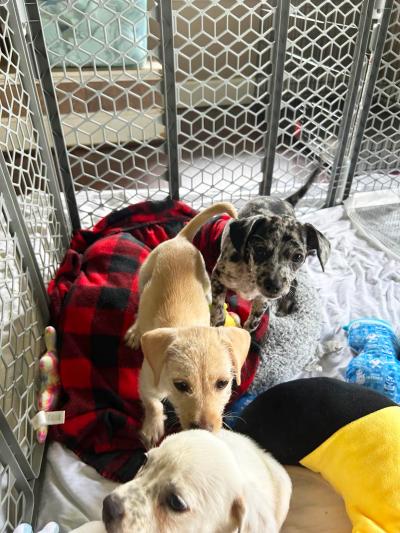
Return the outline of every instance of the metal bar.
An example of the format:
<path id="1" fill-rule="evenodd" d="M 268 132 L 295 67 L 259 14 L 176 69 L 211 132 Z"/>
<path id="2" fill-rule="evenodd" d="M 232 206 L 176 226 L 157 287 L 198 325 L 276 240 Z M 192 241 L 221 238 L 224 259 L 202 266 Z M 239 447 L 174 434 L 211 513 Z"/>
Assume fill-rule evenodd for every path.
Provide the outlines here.
<path id="1" fill-rule="evenodd" d="M 8 465 L 15 479 L 15 486 L 25 495 L 25 502 L 22 520 L 22 522 L 30 523 L 33 515 L 34 501 L 33 491 L 23 472 L 20 467 L 18 459 L 14 455 L 7 442 L 0 428 L 0 459 L 3 465 Z"/>
<path id="2" fill-rule="evenodd" d="M 159 3 L 159 15 L 161 31 L 161 52 L 163 67 L 165 110 L 165 123 L 167 139 L 169 191 L 172 199 L 179 200 L 179 195 L 180 177 L 179 173 L 178 156 L 177 110 L 175 72 L 173 29 L 172 0 L 161 0 Z"/>
<path id="3" fill-rule="evenodd" d="M 386 41 L 386 37 L 394 4 L 394 0 L 386 0 L 386 2 L 376 35 L 377 39 L 370 61 L 372 61 L 369 71 L 369 75 L 365 83 L 366 83 L 362 105 L 358 119 L 354 142 L 350 156 L 350 162 L 344 191 L 343 200 L 347 199 L 350 193 L 363 138 L 364 133 L 372 101 L 375 86 L 379 72 L 379 69 Z"/>
<path id="4" fill-rule="evenodd" d="M 40 470 L 33 485 L 33 493 L 34 501 L 32 521 L 32 526 L 34 531 L 36 531 L 38 516 L 41 507 L 42 497 L 44 502 L 46 496 L 43 492 L 43 488 L 44 480 L 46 475 L 47 463 L 46 461 L 41 462 L 41 466 Z M 46 457 L 48 450 L 49 440 L 48 438 L 46 442 L 42 447 L 42 457 Z"/>
<path id="5" fill-rule="evenodd" d="M 36 476 L 31 466 L 27 460 L 20 447 L 11 429 L 3 412 L 0 407 L 0 432 L 5 440 L 10 450 L 18 463 L 21 470 L 26 480 L 32 480 L 36 478 Z"/>
<path id="6" fill-rule="evenodd" d="M 49 318 L 48 301 L 47 294 L 39 266 L 36 259 L 35 255 L 18 202 L 7 168 L 3 153 L 0 150 L 0 191 L 2 192 L 8 214 L 11 220 L 10 226 L 11 230 L 16 236 L 19 247 L 22 255 L 23 261 L 27 268 L 32 282 L 32 288 L 35 292 L 44 323 L 48 322 Z"/>
<path id="7" fill-rule="evenodd" d="M 32 112 L 32 122 L 38 133 L 38 138 L 42 156 L 47 169 L 48 184 L 49 190 L 53 197 L 56 217 L 60 225 L 60 233 L 64 248 L 68 247 L 70 238 L 62 204 L 56 169 L 49 145 L 42 115 L 43 115 L 35 83 L 35 79 L 33 71 L 28 47 L 24 35 L 19 15 L 15 4 L 11 1 L 7 6 L 9 13 L 10 26 L 12 29 L 13 43 L 19 55 L 20 66 L 23 76 L 21 77 L 24 88 L 30 96 L 30 108 Z"/>
<path id="8" fill-rule="evenodd" d="M 37 67 L 42 89 L 45 99 L 45 103 L 54 141 L 54 153 L 58 166 L 63 186 L 72 227 L 73 230 L 79 230 L 81 226 L 79 212 L 77 205 L 73 179 L 68 158 L 68 153 L 64 139 L 62 125 L 58 108 L 55 91 L 52 79 L 50 66 L 46 49 L 37 0 L 24 0 L 30 26 L 31 42 L 35 55 Z"/>
<path id="9" fill-rule="evenodd" d="M 271 192 L 275 155 L 280 117 L 280 112 L 282 96 L 286 49 L 288 29 L 290 5 L 290 0 L 278 0 L 274 18 L 274 32 L 275 38 L 272 56 L 272 64 L 273 68 L 270 79 L 269 88 L 270 101 L 268 111 L 267 124 L 268 130 L 266 136 L 266 146 L 263 164 L 263 178 L 259 188 L 260 195 L 269 195 Z"/>
<path id="10" fill-rule="evenodd" d="M 365 0 L 362 6 L 357 38 L 354 51 L 354 58 L 352 66 L 348 88 L 345 101 L 342 121 L 339 130 L 337 144 L 337 149 L 332 167 L 330 184 L 326 201 L 326 207 L 334 206 L 338 200 L 338 188 L 341 177 L 344 160 L 348 146 L 348 141 L 355 112 L 357 103 L 357 97 L 359 93 L 359 86 L 365 57 L 367 50 L 370 33 L 370 29 L 373 13 L 375 0 Z"/>

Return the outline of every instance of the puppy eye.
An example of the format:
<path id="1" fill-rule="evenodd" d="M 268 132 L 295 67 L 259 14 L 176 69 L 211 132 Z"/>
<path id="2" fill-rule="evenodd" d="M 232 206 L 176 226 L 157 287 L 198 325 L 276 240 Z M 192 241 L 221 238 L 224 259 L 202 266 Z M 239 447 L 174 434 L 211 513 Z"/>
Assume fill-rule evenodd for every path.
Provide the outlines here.
<path id="1" fill-rule="evenodd" d="M 270 253 L 264 248 L 259 247 L 254 249 L 254 258 L 259 261 L 262 261 L 266 259 L 270 256 Z"/>
<path id="2" fill-rule="evenodd" d="M 254 247 L 253 252 L 253 256 L 256 261 L 260 262 L 265 261 L 273 256 L 273 250 L 270 249 L 259 245 Z"/>
<path id="3" fill-rule="evenodd" d="M 304 256 L 302 254 L 298 253 L 292 256 L 292 261 L 295 263 L 299 263 L 303 261 L 304 260 Z"/>
<path id="4" fill-rule="evenodd" d="M 189 508 L 185 501 L 184 501 L 182 497 L 173 492 L 169 492 L 171 493 L 168 493 L 165 499 L 165 503 L 169 509 L 177 513 L 181 513 L 185 512 L 189 510 Z"/>
<path id="5" fill-rule="evenodd" d="M 222 390 L 227 387 L 227 386 L 229 382 L 228 380 L 224 380 L 220 379 L 222 380 L 218 380 L 215 385 L 218 390 Z"/>
<path id="6" fill-rule="evenodd" d="M 189 385 L 186 381 L 175 381 L 174 384 L 175 388 L 180 392 L 184 393 L 188 393 L 191 392 L 191 389 Z"/>

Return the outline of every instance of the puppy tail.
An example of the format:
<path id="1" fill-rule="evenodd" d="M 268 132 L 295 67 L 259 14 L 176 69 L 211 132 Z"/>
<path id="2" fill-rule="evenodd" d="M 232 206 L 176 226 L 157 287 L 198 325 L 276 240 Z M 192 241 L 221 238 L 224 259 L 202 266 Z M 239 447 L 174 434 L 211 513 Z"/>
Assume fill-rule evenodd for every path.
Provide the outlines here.
<path id="1" fill-rule="evenodd" d="M 218 202 L 209 207 L 205 209 L 197 215 L 180 231 L 178 235 L 183 237 L 191 242 L 199 229 L 208 219 L 215 215 L 220 214 L 227 213 L 233 218 L 237 218 L 237 213 L 235 207 L 231 203 L 227 202 Z"/>
<path id="2" fill-rule="evenodd" d="M 297 191 L 284 200 L 294 207 L 302 197 L 304 197 L 307 192 L 315 180 L 315 179 L 320 172 L 322 167 L 321 162 L 318 160 L 318 164 L 308 178 L 305 184 Z"/>

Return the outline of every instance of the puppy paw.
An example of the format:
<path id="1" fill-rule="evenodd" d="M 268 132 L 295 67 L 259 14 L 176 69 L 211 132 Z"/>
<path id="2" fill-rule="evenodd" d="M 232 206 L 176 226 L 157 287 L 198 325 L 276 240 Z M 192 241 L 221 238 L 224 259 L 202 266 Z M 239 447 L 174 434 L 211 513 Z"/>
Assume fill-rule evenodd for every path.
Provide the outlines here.
<path id="1" fill-rule="evenodd" d="M 289 315 L 293 313 L 297 310 L 297 306 L 295 301 L 291 299 L 281 299 L 277 307 L 275 314 L 279 317 L 283 317 Z"/>
<path id="2" fill-rule="evenodd" d="M 250 333 L 254 331 L 258 328 L 260 321 L 261 320 L 256 320 L 249 317 L 249 319 L 244 323 L 243 328 L 249 332 Z"/>
<path id="3" fill-rule="evenodd" d="M 125 341 L 128 346 L 133 349 L 138 349 L 140 345 L 140 337 L 136 321 L 127 331 L 124 338 Z"/>
<path id="4" fill-rule="evenodd" d="M 145 445 L 148 449 L 157 446 L 163 436 L 165 432 L 164 425 L 164 415 L 154 418 L 154 416 L 151 420 L 145 419 L 141 431 L 141 436 L 143 441 Z"/>

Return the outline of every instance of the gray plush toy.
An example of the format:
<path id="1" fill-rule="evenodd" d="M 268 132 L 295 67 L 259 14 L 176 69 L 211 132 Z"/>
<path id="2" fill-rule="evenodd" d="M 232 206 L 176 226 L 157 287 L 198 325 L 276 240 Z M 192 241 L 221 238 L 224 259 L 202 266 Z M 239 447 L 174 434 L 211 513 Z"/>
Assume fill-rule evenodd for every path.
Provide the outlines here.
<path id="1" fill-rule="evenodd" d="M 293 379 L 306 367 L 317 360 L 316 355 L 321 326 L 321 303 L 318 293 L 306 271 L 300 271 L 297 276 L 298 285 L 296 291 L 296 308 L 292 314 L 284 316 L 277 316 L 271 307 L 268 336 L 262 351 L 262 358 L 253 382 L 248 392 L 257 395 L 277 384 Z"/>

